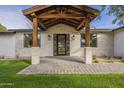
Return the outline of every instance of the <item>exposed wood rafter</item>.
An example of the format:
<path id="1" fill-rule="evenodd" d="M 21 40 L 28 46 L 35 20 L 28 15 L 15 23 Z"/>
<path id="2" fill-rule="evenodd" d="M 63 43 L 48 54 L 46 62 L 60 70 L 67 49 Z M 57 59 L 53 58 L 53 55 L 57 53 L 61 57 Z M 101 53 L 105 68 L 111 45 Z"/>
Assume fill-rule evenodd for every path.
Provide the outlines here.
<path id="1" fill-rule="evenodd" d="M 77 27 L 77 31 L 78 30 L 85 25 L 86 20 L 84 18 Z"/>
<path id="2" fill-rule="evenodd" d="M 47 29 L 43 23 L 41 23 L 43 22 L 38 20 L 38 24 L 44 29 L 42 30 L 46 30 Z"/>
<path id="3" fill-rule="evenodd" d="M 48 15 L 41 15 L 37 17 L 40 18 L 46 18 L 47 19 L 52 18 L 56 18 L 60 19 L 65 18 L 70 18 L 73 19 L 71 18 L 75 19 L 79 18 L 77 19 L 81 18 L 85 18 L 85 17 L 81 15 L 77 15 L 73 14 L 75 15 L 67 14 L 50 14 Z"/>
<path id="4" fill-rule="evenodd" d="M 37 6 L 27 9 L 23 11 L 24 15 L 28 17 L 32 22 L 34 17 L 35 18 L 39 19 L 38 20 L 38 27 L 44 30 L 48 29 L 48 27 L 55 25 L 59 23 L 62 23 L 73 27 L 78 30 L 82 29 L 85 25 L 87 21 L 85 20 L 88 19 L 90 20 L 88 21 L 92 21 L 97 15 L 98 17 L 99 12 L 97 10 L 84 5 L 80 6 L 81 5 L 40 5 L 42 6 Z"/>

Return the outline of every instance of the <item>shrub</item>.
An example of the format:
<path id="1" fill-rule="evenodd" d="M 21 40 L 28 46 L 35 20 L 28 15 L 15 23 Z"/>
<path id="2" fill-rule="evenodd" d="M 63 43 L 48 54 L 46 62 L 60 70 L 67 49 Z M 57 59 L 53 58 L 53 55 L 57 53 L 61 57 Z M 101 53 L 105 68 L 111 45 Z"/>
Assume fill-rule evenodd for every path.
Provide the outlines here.
<path id="1" fill-rule="evenodd" d="M 121 62 L 124 62 L 124 59 L 122 59 Z"/>
<path id="2" fill-rule="evenodd" d="M 99 63 L 99 60 L 95 59 L 94 62 L 95 63 Z"/>
<path id="3" fill-rule="evenodd" d="M 105 58 L 109 58 L 105 55 L 101 57 Z"/>
<path id="4" fill-rule="evenodd" d="M 108 56 L 108 58 L 109 60 L 113 58 L 112 56 Z"/>
<path id="5" fill-rule="evenodd" d="M 121 60 L 121 62 L 124 62 L 124 57 L 122 57 Z"/>
<path id="6" fill-rule="evenodd" d="M 113 61 L 112 59 L 107 62 L 109 63 L 114 63 L 114 59 Z"/>
<path id="7" fill-rule="evenodd" d="M 115 55 L 115 58 L 120 59 L 124 58 L 120 56 L 116 57 Z"/>
<path id="8" fill-rule="evenodd" d="M 93 55 L 93 60 L 96 60 L 96 55 Z"/>

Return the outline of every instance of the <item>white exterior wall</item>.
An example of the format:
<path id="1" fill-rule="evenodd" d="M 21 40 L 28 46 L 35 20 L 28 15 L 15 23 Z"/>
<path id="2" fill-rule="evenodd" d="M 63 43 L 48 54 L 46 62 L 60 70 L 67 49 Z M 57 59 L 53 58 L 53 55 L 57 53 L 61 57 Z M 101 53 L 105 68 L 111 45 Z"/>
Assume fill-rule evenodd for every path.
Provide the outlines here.
<path id="1" fill-rule="evenodd" d="M 114 45 L 113 41 L 114 37 L 112 32 L 99 32 L 101 31 L 95 33 L 97 33 L 97 47 L 92 47 L 92 51 L 93 53 L 91 54 L 98 56 L 113 56 L 114 54 L 114 48 L 113 43 Z M 81 52 L 82 50 L 81 55 L 85 56 L 84 55 L 84 48 L 83 49 L 82 47 Z"/>
<path id="2" fill-rule="evenodd" d="M 39 51 L 40 51 L 40 55 L 43 56 L 53 56 L 54 53 L 52 52 L 54 51 L 53 48 L 53 34 L 70 34 L 70 56 L 84 56 L 84 48 L 80 48 L 81 44 L 80 39 L 81 41 L 81 37 L 80 33 L 82 32 L 77 31 L 73 28 L 66 25 L 60 24 L 57 25 L 50 28 L 46 31 L 42 31 L 41 34 L 41 47 Z M 113 56 L 114 49 L 113 44 L 113 33 L 111 32 L 105 32 L 101 33 L 101 32 L 97 34 L 97 47 L 93 47 L 92 49 L 93 53 L 93 55 L 102 56 Z M 16 33 L 16 55 L 17 53 L 22 57 L 27 57 L 31 56 L 31 48 L 24 48 L 24 38 L 23 36 L 24 32 L 20 32 Z M 75 40 L 71 40 L 71 38 L 74 34 L 75 36 Z M 51 40 L 48 40 L 48 35 L 52 36 L 51 37 Z"/>
<path id="3" fill-rule="evenodd" d="M 124 58 L 124 29 L 121 29 L 117 31 L 114 31 L 114 55 L 117 56 L 123 56 Z"/>
<path id="4" fill-rule="evenodd" d="M 97 34 L 97 48 L 93 47 L 92 51 L 93 49 L 93 55 L 102 56 L 113 56 L 114 54 L 114 40 L 113 42 L 114 38 L 113 33 L 111 32 L 102 32 L 101 34 L 101 32 Z"/>
<path id="5" fill-rule="evenodd" d="M 69 26 L 61 24 L 59 24 L 50 28 L 46 31 L 41 31 L 41 48 L 39 50 L 41 56 L 53 56 L 54 52 L 53 54 L 53 34 L 69 34 L 70 36 L 70 56 L 84 56 L 84 48 L 80 48 L 81 44 L 80 39 L 81 41 L 81 36 L 80 34 L 84 32 L 77 31 L 73 28 Z M 91 54 L 98 56 L 124 56 L 124 42 L 123 44 L 124 38 L 124 32 L 123 30 L 111 32 L 107 32 L 102 30 L 103 31 L 98 31 L 92 30 L 95 32 L 97 32 L 97 47 L 93 47 L 92 50 L 93 53 Z M 0 33 L 0 56 L 12 57 L 16 57 L 14 56 L 19 55 L 21 57 L 31 57 L 32 51 L 32 49 L 30 48 L 24 48 L 24 33 L 30 33 L 32 32 L 20 31 L 16 33 Z M 71 38 L 74 34 L 75 36 L 75 40 L 71 40 Z M 48 40 L 48 35 L 52 36 L 51 37 L 51 40 Z"/>
<path id="6" fill-rule="evenodd" d="M 44 56 L 53 56 L 54 52 L 53 54 L 53 35 L 56 34 L 69 34 L 70 36 L 70 56 L 80 56 L 81 54 L 80 48 L 81 50 L 80 45 L 80 40 L 81 38 L 80 33 L 73 28 L 66 25 L 60 24 L 55 26 L 54 26 L 48 29 L 48 30 L 41 33 L 41 55 Z M 71 40 L 71 38 L 74 34 L 75 36 L 75 40 Z M 48 35 L 52 36 L 51 39 L 52 40 L 48 40 Z"/>
<path id="7" fill-rule="evenodd" d="M 41 37 L 41 41 L 42 51 L 41 55 L 44 56 L 53 56 L 53 34 L 70 34 L 70 56 L 84 56 L 84 48 L 79 47 L 81 46 L 81 41 L 80 43 L 81 37 L 80 32 L 76 31 L 74 28 L 64 25 L 60 24 L 55 26 L 54 26 L 49 29 L 46 31 L 42 32 Z M 112 32 L 100 32 L 98 33 L 97 34 L 97 47 L 93 47 L 92 49 L 93 53 L 93 55 L 102 56 L 113 56 L 114 52 L 113 39 L 114 37 Z M 52 36 L 51 40 L 48 40 L 48 35 L 51 35 Z M 75 36 L 75 40 L 71 40 L 71 38 L 74 34 Z"/>
<path id="8" fill-rule="evenodd" d="M 46 31 L 42 31 L 41 34 L 41 42 L 40 40 L 41 45 L 40 49 L 39 52 L 40 50 L 40 55 L 43 56 L 53 56 L 54 53 L 52 52 L 54 51 L 53 48 L 53 34 L 70 34 L 70 38 L 74 35 L 75 35 L 75 40 L 72 40 L 70 39 L 70 56 L 80 56 L 81 54 L 80 41 L 81 37 L 79 32 L 75 31 L 75 29 L 71 27 L 61 24 L 58 25 L 54 26 L 50 28 Z M 24 48 L 24 32 L 19 32 L 17 32 L 16 35 L 16 54 L 17 54 L 21 57 L 30 57 L 31 55 L 31 48 Z M 51 37 L 51 40 L 48 40 L 48 35 L 52 36 Z M 25 33 L 29 33 L 27 32 L 25 32 Z"/>
<path id="9" fill-rule="evenodd" d="M 24 32 L 17 32 L 16 35 L 16 43 L 15 48 L 16 46 L 16 52 L 15 50 L 17 56 L 18 55 L 21 57 L 31 57 L 32 51 L 31 53 L 31 48 L 24 48 Z"/>
<path id="10" fill-rule="evenodd" d="M 15 57 L 15 34 L 13 33 L 1 33 L 0 36 L 0 56 L 2 57 L 3 56 L 8 58 L 12 58 Z"/>

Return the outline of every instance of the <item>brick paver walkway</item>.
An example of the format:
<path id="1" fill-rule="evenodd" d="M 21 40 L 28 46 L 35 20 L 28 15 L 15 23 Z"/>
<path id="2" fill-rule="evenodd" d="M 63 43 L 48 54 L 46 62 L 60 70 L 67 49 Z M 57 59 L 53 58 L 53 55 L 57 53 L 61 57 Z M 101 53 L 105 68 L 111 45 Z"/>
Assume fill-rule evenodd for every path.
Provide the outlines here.
<path id="1" fill-rule="evenodd" d="M 41 63 L 37 65 L 31 65 L 28 67 L 19 72 L 18 74 L 102 74 L 117 73 L 124 73 L 124 63 L 106 63 L 100 64 L 96 63 L 92 64 L 85 64 L 81 61 L 84 59 L 77 57 L 43 57 L 45 58 L 41 58 Z"/>

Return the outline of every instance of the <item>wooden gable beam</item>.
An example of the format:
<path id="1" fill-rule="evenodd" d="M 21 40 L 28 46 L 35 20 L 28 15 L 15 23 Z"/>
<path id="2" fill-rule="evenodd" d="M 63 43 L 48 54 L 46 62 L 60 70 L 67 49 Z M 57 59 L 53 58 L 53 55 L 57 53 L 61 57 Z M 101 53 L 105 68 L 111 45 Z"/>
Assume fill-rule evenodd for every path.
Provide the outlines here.
<path id="1" fill-rule="evenodd" d="M 46 27 L 49 27 L 60 23 L 60 20 L 58 20 L 51 23 L 47 24 L 46 23 Z"/>
<path id="2" fill-rule="evenodd" d="M 66 9 L 67 13 L 76 14 L 80 14 L 84 15 L 82 13 L 71 9 L 67 9 L 67 11 Z"/>
<path id="3" fill-rule="evenodd" d="M 52 20 L 44 21 L 44 24 L 49 24 L 58 20 L 59 19 L 50 19 Z"/>
<path id="4" fill-rule="evenodd" d="M 31 17 L 33 17 L 33 18 L 38 16 L 34 13 L 31 13 Z"/>
<path id="5" fill-rule="evenodd" d="M 85 20 L 84 18 L 78 26 L 77 29 L 78 30 L 83 26 L 85 25 L 88 20 L 90 23 L 91 19 L 91 14 L 87 14 L 85 18 Z"/>
<path id="6" fill-rule="evenodd" d="M 42 15 L 47 15 L 55 13 L 56 13 L 58 12 L 54 9 L 52 10 L 50 10 L 40 14 L 38 14 L 39 16 Z"/>
<path id="7" fill-rule="evenodd" d="M 41 22 L 43 21 L 38 21 L 38 23 L 45 31 L 47 29 L 43 23 Z"/>
<path id="8" fill-rule="evenodd" d="M 70 9 L 80 13 L 86 15 L 88 13 L 84 11 L 83 11 L 80 9 L 74 6 L 70 5 L 66 6 Z"/>
<path id="9" fill-rule="evenodd" d="M 65 19 L 64 21 L 65 21 L 71 24 L 78 25 L 80 23 L 76 23 L 70 20 Z M 62 19 L 62 21 L 63 21 L 63 20 Z"/>
<path id="10" fill-rule="evenodd" d="M 51 5 L 41 5 L 39 6 L 35 6 L 31 8 L 23 10 L 24 15 L 27 15 L 35 12 L 41 10 L 45 9 L 49 7 L 51 7 Z"/>
<path id="11" fill-rule="evenodd" d="M 37 22 L 45 31 L 46 29 L 46 28 L 44 24 L 43 24 L 41 20 L 40 21 L 35 13 L 33 13 L 30 15 L 34 18 L 37 18 Z"/>
<path id="12" fill-rule="evenodd" d="M 52 20 L 54 19 L 42 19 L 43 24 L 44 23 Z"/>
<path id="13" fill-rule="evenodd" d="M 63 20 L 62 23 L 73 27 L 76 27 L 77 25 L 73 23 L 69 22 L 65 20 Z"/>
<path id="14" fill-rule="evenodd" d="M 41 15 L 37 17 L 40 18 L 60 18 L 58 19 L 63 18 L 69 18 L 75 19 L 79 18 L 77 19 L 81 18 L 85 18 L 85 17 L 81 15 L 69 14 L 51 14 L 47 15 Z"/>
<path id="15" fill-rule="evenodd" d="M 67 21 L 77 24 L 79 24 L 79 21 L 78 21 L 71 19 L 66 19 Z"/>
<path id="16" fill-rule="evenodd" d="M 78 25 L 76 29 L 78 30 L 83 26 L 85 25 L 86 20 L 84 18 L 79 25 Z"/>

